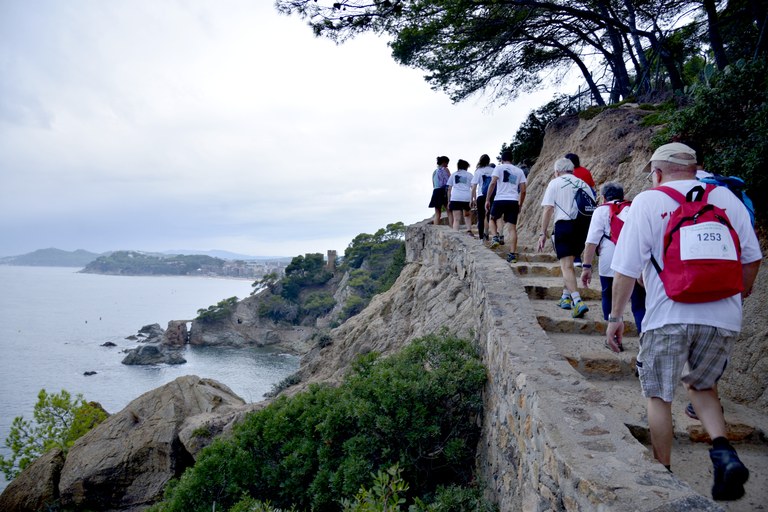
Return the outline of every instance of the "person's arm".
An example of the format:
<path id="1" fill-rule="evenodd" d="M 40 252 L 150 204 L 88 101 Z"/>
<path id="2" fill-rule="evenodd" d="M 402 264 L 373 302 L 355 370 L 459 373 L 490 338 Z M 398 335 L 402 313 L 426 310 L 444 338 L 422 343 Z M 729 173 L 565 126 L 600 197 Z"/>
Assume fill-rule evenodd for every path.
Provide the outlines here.
<path id="1" fill-rule="evenodd" d="M 521 183 L 520 186 L 519 191 L 520 195 L 518 205 L 520 210 L 522 208 L 526 195 L 526 190 L 527 188 L 526 183 Z"/>
<path id="2" fill-rule="evenodd" d="M 584 253 L 582 260 L 582 267 L 581 282 L 584 287 L 588 287 L 592 277 L 592 265 L 598 244 L 590 243 L 586 243 Z"/>
<path id="3" fill-rule="evenodd" d="M 491 197 L 492 197 L 496 187 L 496 183 L 498 179 L 496 176 L 493 176 L 487 192 L 486 195 L 486 211 L 489 211 L 490 207 Z"/>
<path id="4" fill-rule="evenodd" d="M 744 289 L 742 293 L 742 299 L 748 298 L 751 294 L 753 285 L 758 273 L 760 265 L 762 260 L 758 260 L 746 264 L 742 264 L 743 282 Z"/>
<path id="5" fill-rule="evenodd" d="M 474 182 L 471 186 L 471 204 L 475 204 L 477 196 L 476 197 L 477 184 L 475 183 Z"/>
<path id="6" fill-rule="evenodd" d="M 538 240 L 538 251 L 542 252 L 548 237 L 547 230 L 551 219 L 554 212 L 554 206 L 544 206 L 542 211 L 541 230 Z"/>
<path id="7" fill-rule="evenodd" d="M 624 328 L 623 313 L 632 293 L 636 279 L 615 271 L 614 274 L 612 290 L 612 306 L 609 315 L 609 320 L 606 331 L 606 338 L 611 350 L 618 353 L 623 350 L 622 340 Z"/>

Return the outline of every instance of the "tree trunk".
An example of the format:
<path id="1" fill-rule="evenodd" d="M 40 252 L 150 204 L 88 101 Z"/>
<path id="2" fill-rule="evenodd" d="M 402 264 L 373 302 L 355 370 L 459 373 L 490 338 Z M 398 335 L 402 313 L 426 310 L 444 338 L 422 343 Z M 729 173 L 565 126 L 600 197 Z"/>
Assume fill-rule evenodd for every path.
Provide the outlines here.
<path id="1" fill-rule="evenodd" d="M 709 42 L 714 55 L 716 65 L 719 70 L 723 70 L 728 64 L 728 60 L 723 46 L 723 42 L 719 27 L 719 19 L 716 7 L 715 0 L 703 0 L 703 4 L 707 15 Z"/>

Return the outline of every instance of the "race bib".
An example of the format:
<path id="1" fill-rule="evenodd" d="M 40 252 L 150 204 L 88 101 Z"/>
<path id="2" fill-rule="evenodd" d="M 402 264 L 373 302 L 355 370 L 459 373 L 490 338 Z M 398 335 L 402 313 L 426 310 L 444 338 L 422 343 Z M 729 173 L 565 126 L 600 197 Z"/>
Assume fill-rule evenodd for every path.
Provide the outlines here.
<path id="1" fill-rule="evenodd" d="M 737 260 L 736 248 L 728 227 L 718 222 L 704 222 L 704 223 L 686 226 L 680 229 L 680 260 L 710 259 Z"/>

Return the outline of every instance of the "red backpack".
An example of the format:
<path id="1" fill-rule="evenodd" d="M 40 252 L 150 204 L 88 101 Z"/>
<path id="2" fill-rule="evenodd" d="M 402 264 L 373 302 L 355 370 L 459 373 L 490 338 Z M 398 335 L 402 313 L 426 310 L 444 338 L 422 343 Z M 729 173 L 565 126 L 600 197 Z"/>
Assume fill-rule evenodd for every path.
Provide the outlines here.
<path id="1" fill-rule="evenodd" d="M 708 202 L 708 195 L 716 186 L 706 184 L 706 189 L 696 185 L 686 196 L 674 189 L 666 186 L 659 186 L 654 189 L 665 193 L 679 203 L 679 207 L 671 213 L 668 226 L 665 232 L 662 252 L 663 270 L 652 255 L 651 260 L 662 281 L 667 295 L 676 302 L 691 303 L 700 303 L 716 301 L 741 293 L 743 289 L 740 240 L 724 210 Z"/>
<path id="2" fill-rule="evenodd" d="M 603 235 L 603 237 L 607 238 L 615 244 L 617 243 L 619 235 L 624 224 L 624 221 L 619 216 L 620 212 L 625 208 L 631 204 L 631 201 L 625 201 L 612 201 L 604 205 L 610 208 L 609 217 L 609 227 L 610 231 L 608 236 Z"/>

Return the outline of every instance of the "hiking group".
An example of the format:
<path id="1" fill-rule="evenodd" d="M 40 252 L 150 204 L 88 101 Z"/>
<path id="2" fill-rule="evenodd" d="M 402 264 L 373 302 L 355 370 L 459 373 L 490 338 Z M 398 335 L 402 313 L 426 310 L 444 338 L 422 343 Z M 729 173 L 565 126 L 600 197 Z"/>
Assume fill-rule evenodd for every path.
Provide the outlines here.
<path id="1" fill-rule="evenodd" d="M 702 170 L 694 149 L 677 141 L 657 148 L 646 167 L 653 188 L 639 193 L 631 203 L 625 199 L 623 186 L 615 182 L 605 182 L 599 190 L 604 204 L 597 206 L 593 178 L 572 153 L 554 162 L 554 178 L 548 183 L 541 204 L 541 228 L 536 249 L 542 252 L 550 239 L 562 272 L 564 287 L 558 305 L 580 319 L 589 310 L 578 292 L 576 268 L 582 266 L 580 281 L 585 288 L 591 283 L 593 258 L 597 257 L 604 318 L 607 322 L 605 346 L 615 352 L 623 351 L 624 311 L 629 303 L 640 336 L 636 367 L 647 410 L 653 456 L 670 471 L 673 438 L 672 403 L 676 389 L 682 381 L 690 401 L 685 413 L 699 420 L 713 442 L 709 452 L 714 474 L 712 496 L 716 501 L 741 499 L 749 472 L 728 440 L 724 415 L 717 389 L 742 324 L 742 301 L 750 295 L 762 257 L 754 226 L 752 205 L 727 186 L 715 186 L 712 175 Z M 433 177 L 434 191 L 430 206 L 435 208 L 435 225 L 440 223 L 441 208 L 447 205 L 449 224 L 458 231 L 462 217 L 469 234 L 471 208 L 476 205 L 479 237 L 487 237 L 484 227 L 487 221 L 493 247 L 504 244 L 504 228 L 510 243 L 509 262 L 517 262 L 517 219 L 526 195 L 526 174 L 511 163 L 511 155 L 506 151 L 495 169 L 486 154 L 481 157 L 474 175 L 467 172 L 468 164 L 461 159 L 455 176 L 448 173 L 448 157 L 440 157 Z M 449 193 L 438 191 L 442 182 Z"/>

